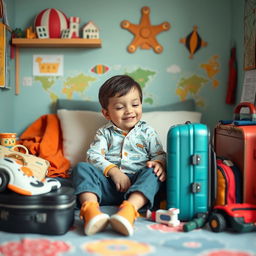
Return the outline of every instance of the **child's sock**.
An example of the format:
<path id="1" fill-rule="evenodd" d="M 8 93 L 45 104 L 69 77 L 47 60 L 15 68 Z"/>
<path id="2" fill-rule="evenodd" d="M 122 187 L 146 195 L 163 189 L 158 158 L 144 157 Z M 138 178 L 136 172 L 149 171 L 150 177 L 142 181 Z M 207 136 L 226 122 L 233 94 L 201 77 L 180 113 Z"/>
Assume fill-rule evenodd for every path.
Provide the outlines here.
<path id="1" fill-rule="evenodd" d="M 133 227 L 135 219 L 139 216 L 139 214 L 131 203 L 127 201 L 125 201 L 120 205 L 119 210 L 116 214 L 112 215 L 110 219 L 110 223 L 113 229 L 120 233 L 124 235 L 129 236 L 133 235 L 134 229 Z"/>
<path id="2" fill-rule="evenodd" d="M 91 202 L 84 202 L 80 210 L 80 217 L 82 220 L 83 218 L 85 223 L 84 227 L 84 231 L 86 235 L 92 235 L 100 231 L 101 231 L 107 226 L 109 218 L 109 215 L 105 214 L 100 211 L 99 205 L 97 202 L 93 202 L 89 201 Z"/>

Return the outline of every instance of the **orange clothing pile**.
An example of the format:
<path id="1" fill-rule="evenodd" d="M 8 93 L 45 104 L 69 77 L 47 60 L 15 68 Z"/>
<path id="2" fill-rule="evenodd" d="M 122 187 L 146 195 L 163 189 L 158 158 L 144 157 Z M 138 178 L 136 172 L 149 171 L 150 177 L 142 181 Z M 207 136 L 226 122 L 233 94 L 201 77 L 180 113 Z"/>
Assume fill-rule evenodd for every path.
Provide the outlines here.
<path id="1" fill-rule="evenodd" d="M 21 136 L 17 144 L 21 144 L 27 147 L 30 153 L 37 156 L 47 160 L 50 162 L 50 167 L 48 168 L 48 172 L 47 176 L 52 177 L 60 177 L 65 178 L 70 177 L 68 173 L 70 166 L 69 160 L 65 158 L 63 153 L 62 134 L 60 125 L 59 120 L 56 114 L 47 114 L 42 116 L 29 126 Z"/>

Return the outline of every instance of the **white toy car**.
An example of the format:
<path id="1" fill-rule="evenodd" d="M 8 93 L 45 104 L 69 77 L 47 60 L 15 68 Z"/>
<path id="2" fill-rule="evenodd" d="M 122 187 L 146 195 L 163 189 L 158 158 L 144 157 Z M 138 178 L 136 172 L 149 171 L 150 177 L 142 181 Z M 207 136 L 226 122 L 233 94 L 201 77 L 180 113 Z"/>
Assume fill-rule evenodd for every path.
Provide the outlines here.
<path id="1" fill-rule="evenodd" d="M 153 211 L 147 210 L 146 217 L 148 219 L 150 219 L 158 223 L 165 224 L 171 227 L 175 227 L 179 226 L 180 222 L 178 219 L 179 209 L 175 208 L 170 208 L 167 210 L 160 209 L 156 211 Z"/>
<path id="2" fill-rule="evenodd" d="M 46 178 L 42 181 L 40 181 L 33 176 L 32 175 L 32 170 L 18 163 L 12 158 L 4 157 L 6 158 L 0 158 L 0 192 L 5 190 L 7 188 L 17 193 L 24 195 L 37 195 L 47 193 L 59 189 L 61 186 L 60 182 L 56 179 L 52 178 Z"/>

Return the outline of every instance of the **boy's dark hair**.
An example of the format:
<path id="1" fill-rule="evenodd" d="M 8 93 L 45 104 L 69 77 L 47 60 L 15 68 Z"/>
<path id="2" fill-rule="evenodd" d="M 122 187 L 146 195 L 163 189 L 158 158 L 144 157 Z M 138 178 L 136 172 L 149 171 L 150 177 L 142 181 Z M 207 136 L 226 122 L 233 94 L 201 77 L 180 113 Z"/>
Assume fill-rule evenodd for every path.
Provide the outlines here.
<path id="1" fill-rule="evenodd" d="M 126 95 L 132 88 L 136 88 L 139 92 L 141 103 L 142 101 L 143 96 L 142 95 L 142 91 L 141 87 L 134 79 L 127 75 L 116 75 L 107 80 L 100 88 L 98 96 L 99 100 L 100 103 L 103 109 L 107 109 L 110 97 L 114 97 L 116 94 L 119 97 Z"/>

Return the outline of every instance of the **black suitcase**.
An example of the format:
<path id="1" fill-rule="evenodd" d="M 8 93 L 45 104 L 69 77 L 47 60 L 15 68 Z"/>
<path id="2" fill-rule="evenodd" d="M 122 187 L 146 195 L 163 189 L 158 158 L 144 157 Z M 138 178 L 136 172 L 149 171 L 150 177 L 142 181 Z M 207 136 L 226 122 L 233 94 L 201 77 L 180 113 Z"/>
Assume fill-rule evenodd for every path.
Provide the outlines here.
<path id="1" fill-rule="evenodd" d="M 74 211 L 76 202 L 76 198 L 74 194 L 74 189 L 71 187 L 63 186 L 56 191 L 50 192 L 46 194 L 30 196 L 26 196 L 18 194 L 9 190 L 0 193 L 0 230 L 3 231 L 17 233 L 32 233 L 52 235 L 61 235 L 66 233 L 73 224 L 74 220 Z"/>

